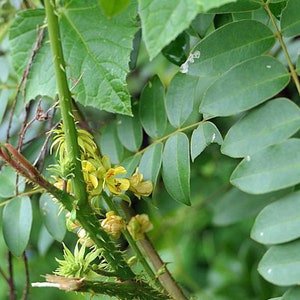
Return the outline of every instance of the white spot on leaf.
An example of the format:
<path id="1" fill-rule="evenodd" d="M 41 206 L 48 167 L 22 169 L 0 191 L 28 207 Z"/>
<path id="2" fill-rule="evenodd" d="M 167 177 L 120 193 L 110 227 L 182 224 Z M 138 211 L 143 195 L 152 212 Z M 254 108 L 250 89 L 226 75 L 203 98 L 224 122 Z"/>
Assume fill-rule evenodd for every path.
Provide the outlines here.
<path id="1" fill-rule="evenodd" d="M 180 67 L 180 72 L 183 73 L 187 73 L 189 68 L 189 63 L 194 63 L 195 59 L 199 59 L 200 57 L 200 52 L 201 51 L 197 50 L 195 52 L 190 54 L 188 58 Z"/>

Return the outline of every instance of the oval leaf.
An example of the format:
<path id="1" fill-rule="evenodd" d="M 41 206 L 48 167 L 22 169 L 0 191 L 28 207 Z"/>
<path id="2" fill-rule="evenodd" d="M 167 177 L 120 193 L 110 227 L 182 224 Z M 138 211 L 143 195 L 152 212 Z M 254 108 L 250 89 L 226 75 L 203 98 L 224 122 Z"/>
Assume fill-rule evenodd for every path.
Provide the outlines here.
<path id="1" fill-rule="evenodd" d="M 103 128 L 100 138 L 100 146 L 101 152 L 103 155 L 107 155 L 111 158 L 110 159 L 113 164 L 119 164 L 123 157 L 124 151 L 124 149 L 118 137 L 116 125 L 114 122 L 110 123 L 110 124 Z"/>
<path id="2" fill-rule="evenodd" d="M 139 113 L 141 122 L 144 129 L 149 136 L 153 138 L 157 138 L 162 136 L 166 128 L 167 124 L 167 117 L 165 109 L 165 96 L 164 87 L 162 83 L 156 75 L 152 80 L 144 89 L 142 92 L 140 102 L 140 109 Z"/>
<path id="3" fill-rule="evenodd" d="M 285 98 L 279 98 L 270 101 L 264 105 L 250 112 L 236 123 L 236 124 L 232 126 L 225 137 L 224 142 L 221 148 L 221 152 L 232 157 L 243 157 L 250 155 L 267 146 L 278 143 L 294 134 L 300 127 L 300 109 L 295 103 Z"/>
<path id="4" fill-rule="evenodd" d="M 163 153 L 163 165 L 162 176 L 166 189 L 171 196 L 177 201 L 190 206 L 190 171 L 189 148 L 189 143 L 188 139 L 186 135 L 182 133 L 178 133 L 167 140 Z"/>
<path id="5" fill-rule="evenodd" d="M 194 130 L 191 139 L 191 157 L 193 162 L 195 158 L 200 155 L 207 146 L 212 143 L 217 143 L 221 145 L 223 141 L 223 139 L 218 129 L 213 123 L 209 122 L 204 122 L 199 125 L 197 129 Z"/>
<path id="6" fill-rule="evenodd" d="M 282 32 L 285 37 L 291 37 L 296 36 L 300 34 L 300 21 L 299 17 L 300 7 L 300 1 L 298 0 L 288 0 L 285 8 L 282 12 L 282 15 L 280 20 Z"/>
<path id="7" fill-rule="evenodd" d="M 261 260 L 259 264 L 258 269 L 259 273 L 268 281 L 274 284 L 281 286 L 286 286 L 299 284 L 300 280 L 300 240 L 298 240 L 293 242 L 281 245 L 272 246 L 265 254 Z"/>
<path id="8" fill-rule="evenodd" d="M 189 74 L 199 76 L 215 76 L 223 73 L 233 66 L 241 62 L 264 53 L 274 45 L 275 41 L 274 35 L 270 28 L 260 22 L 252 20 L 243 20 L 241 21 L 233 22 L 219 28 L 206 37 L 197 44 L 193 51 L 200 51 L 200 58 L 189 64 Z"/>
<path id="9" fill-rule="evenodd" d="M 25 250 L 27 246 L 29 240 L 32 223 L 32 209 L 31 202 L 29 197 L 17 197 L 10 200 L 8 204 L 4 207 L 3 214 L 3 234 L 6 244 L 11 252 L 16 256 L 21 256 Z"/>
<path id="10" fill-rule="evenodd" d="M 179 73 L 175 75 L 170 84 L 166 96 L 166 109 L 168 118 L 170 122 L 173 127 L 178 128 L 186 121 L 192 112 L 194 104 L 195 96 L 195 90 L 197 86 L 198 78 L 184 74 Z"/>
<path id="11" fill-rule="evenodd" d="M 49 194 L 43 194 L 40 198 L 40 209 L 42 218 L 45 225 L 48 231 L 54 239 L 60 242 L 63 241 L 66 231 L 66 223 L 65 212 L 60 210 L 60 206 L 56 203 L 54 201 Z"/>
<path id="12" fill-rule="evenodd" d="M 213 223 L 220 226 L 227 226 L 247 219 L 256 215 L 267 205 L 273 202 L 287 194 L 292 189 L 287 189 L 280 191 L 270 193 L 261 195 L 257 195 L 249 194 L 243 192 L 235 188 L 232 188 L 222 196 L 214 201 L 213 210 Z"/>
<path id="13" fill-rule="evenodd" d="M 136 152 L 140 147 L 142 143 L 142 139 L 143 137 L 142 132 L 142 128 L 141 124 L 139 120 L 136 116 L 133 117 L 118 115 L 117 130 L 119 139 L 125 148 L 132 152 Z"/>
<path id="14" fill-rule="evenodd" d="M 300 192 L 299 191 L 290 194 L 283 198 L 265 207 L 259 214 L 256 219 L 251 232 L 251 237 L 258 242 L 265 244 L 276 244 L 290 241 L 300 237 L 300 217 L 299 213 L 300 207 Z"/>
<path id="15" fill-rule="evenodd" d="M 128 157 L 122 161 L 121 165 L 125 168 L 127 172 L 125 177 L 130 177 L 134 172 L 137 166 L 140 161 L 141 157 L 140 153 L 139 155 L 135 155 Z"/>
<path id="16" fill-rule="evenodd" d="M 267 147 L 251 156 L 247 156 L 237 167 L 232 174 L 230 180 L 233 185 L 246 192 L 254 194 L 266 193 L 295 185 L 300 182 L 300 139 L 291 139 L 281 143 Z"/>
<path id="17" fill-rule="evenodd" d="M 271 57 L 265 56 L 259 56 L 241 63 L 232 68 L 215 81 L 207 90 L 200 107 L 200 111 L 204 114 L 206 118 L 210 116 L 226 116 L 233 115 L 251 108 L 261 103 L 270 98 L 279 92 L 288 84 L 290 77 L 285 67 L 277 60 Z"/>
<path id="18" fill-rule="evenodd" d="M 0 176 L 0 197 L 4 198 L 8 198 L 14 196 L 16 191 L 16 173 L 11 167 L 7 166 L 6 166 L 1 169 Z M 22 184 L 18 188 L 19 192 L 23 191 L 24 187 L 24 180 L 20 177 L 19 180 Z"/>
<path id="19" fill-rule="evenodd" d="M 158 144 L 154 144 L 146 150 L 141 159 L 139 167 L 139 173 L 143 174 L 145 180 L 151 180 L 155 186 L 161 166 L 162 160 L 162 156 L 163 144 L 161 143 L 156 143 Z"/>

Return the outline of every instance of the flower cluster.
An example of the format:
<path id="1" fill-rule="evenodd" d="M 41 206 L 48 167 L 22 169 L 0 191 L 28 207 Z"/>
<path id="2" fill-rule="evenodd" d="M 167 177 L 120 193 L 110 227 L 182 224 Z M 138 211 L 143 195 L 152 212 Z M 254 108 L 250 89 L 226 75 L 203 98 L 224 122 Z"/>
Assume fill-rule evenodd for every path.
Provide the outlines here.
<path id="1" fill-rule="evenodd" d="M 133 192 L 135 196 L 139 199 L 144 196 L 148 196 L 152 193 L 153 187 L 151 181 L 143 181 L 143 175 L 136 172 L 129 178 L 121 177 L 126 174 L 126 169 L 121 166 L 112 167 L 108 156 L 100 156 L 97 146 L 93 139 L 93 136 L 88 132 L 82 129 L 78 129 L 78 142 L 81 154 L 81 163 L 83 175 L 89 198 L 92 204 L 92 199 L 100 195 L 104 191 L 113 195 L 122 195 L 128 190 Z M 58 188 L 63 189 L 72 194 L 72 167 L 68 162 L 66 151 L 65 141 L 62 124 L 58 129 L 53 130 L 54 135 L 54 141 L 51 148 L 57 147 L 57 153 L 59 164 L 56 169 L 56 173 L 59 173 L 59 176 L 53 176 L 56 182 L 55 184 Z"/>

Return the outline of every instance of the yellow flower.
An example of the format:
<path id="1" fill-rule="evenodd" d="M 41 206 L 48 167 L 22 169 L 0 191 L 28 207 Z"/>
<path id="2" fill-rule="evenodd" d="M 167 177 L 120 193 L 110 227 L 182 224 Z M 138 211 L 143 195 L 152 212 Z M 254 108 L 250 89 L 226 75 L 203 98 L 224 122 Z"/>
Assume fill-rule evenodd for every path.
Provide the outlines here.
<path id="1" fill-rule="evenodd" d="M 123 220 L 121 216 L 116 215 L 114 211 L 110 211 L 106 213 L 106 218 L 101 222 L 101 226 L 104 230 L 105 232 L 109 233 L 112 237 L 117 239 L 118 238 L 120 237 L 122 230 L 125 230 L 126 228 L 126 224 L 124 220 Z"/>
<path id="2" fill-rule="evenodd" d="M 110 168 L 106 173 L 104 177 L 104 184 L 108 189 L 113 194 L 117 195 L 122 193 L 122 191 L 127 191 L 130 185 L 130 183 L 128 179 L 124 178 L 115 178 L 116 175 L 125 174 L 126 174 L 126 170 L 123 166 L 119 166 L 115 168 Z"/>
<path id="3" fill-rule="evenodd" d="M 149 219 L 148 215 L 147 214 L 143 214 L 139 215 L 139 214 L 131 218 L 127 227 L 128 230 L 134 239 L 137 240 L 144 239 L 144 233 L 149 231 L 153 229 L 153 225 Z"/>
<path id="4" fill-rule="evenodd" d="M 151 181 L 148 180 L 144 181 L 143 180 L 143 175 L 137 172 L 139 171 L 137 169 L 136 171 L 131 177 L 129 180 L 130 181 L 130 185 L 129 190 L 133 192 L 135 196 L 139 199 L 142 197 L 146 197 L 150 195 L 151 194 L 153 190 L 153 186 Z"/>

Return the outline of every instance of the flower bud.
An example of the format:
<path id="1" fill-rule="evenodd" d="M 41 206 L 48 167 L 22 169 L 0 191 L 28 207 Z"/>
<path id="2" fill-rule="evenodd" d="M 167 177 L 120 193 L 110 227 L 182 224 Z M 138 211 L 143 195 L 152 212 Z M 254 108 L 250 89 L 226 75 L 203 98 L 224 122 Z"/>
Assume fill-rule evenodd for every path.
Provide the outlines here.
<path id="1" fill-rule="evenodd" d="M 140 214 L 142 215 L 137 215 L 131 218 L 131 219 L 127 227 L 128 230 L 134 239 L 137 240 L 144 239 L 144 233 L 149 231 L 153 229 L 153 225 L 149 219 L 148 215 L 146 214 Z"/>
<path id="2" fill-rule="evenodd" d="M 114 211 L 109 211 L 111 212 L 106 213 L 106 218 L 101 222 L 101 226 L 104 230 L 105 232 L 109 233 L 112 237 L 116 239 L 120 237 L 122 230 L 125 230 L 126 228 L 126 224 L 124 220 L 123 220 L 121 216 L 116 215 Z"/>
<path id="3" fill-rule="evenodd" d="M 152 182 L 148 180 L 144 181 L 143 180 L 143 175 L 139 173 L 136 171 L 131 177 L 129 180 L 130 184 L 129 190 L 133 192 L 135 196 L 139 199 L 144 196 L 145 197 L 149 196 L 152 192 L 153 191 L 153 187 Z"/>

